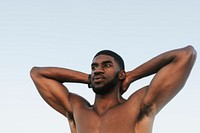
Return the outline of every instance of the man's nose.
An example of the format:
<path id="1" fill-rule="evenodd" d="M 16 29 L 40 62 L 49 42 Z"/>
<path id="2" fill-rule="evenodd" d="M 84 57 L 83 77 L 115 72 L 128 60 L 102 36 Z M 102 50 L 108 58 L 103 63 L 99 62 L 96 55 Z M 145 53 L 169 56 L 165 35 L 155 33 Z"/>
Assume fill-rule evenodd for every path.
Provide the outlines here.
<path id="1" fill-rule="evenodd" d="M 103 74 L 104 72 L 103 68 L 99 66 L 95 69 L 94 73 L 95 75 L 99 74 Z"/>

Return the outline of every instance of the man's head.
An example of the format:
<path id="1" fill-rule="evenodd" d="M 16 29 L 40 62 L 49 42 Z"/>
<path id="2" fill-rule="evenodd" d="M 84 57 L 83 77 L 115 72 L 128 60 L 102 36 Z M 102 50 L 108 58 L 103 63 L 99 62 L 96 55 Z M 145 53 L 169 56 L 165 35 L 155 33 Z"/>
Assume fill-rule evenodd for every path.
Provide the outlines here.
<path id="1" fill-rule="evenodd" d="M 122 58 L 116 53 L 112 51 L 108 50 L 103 50 L 99 52 L 94 56 L 93 61 L 91 66 L 92 70 L 91 78 L 91 82 L 93 90 L 96 94 L 101 94 L 101 95 L 109 93 L 117 89 L 119 90 L 121 85 L 121 81 L 125 78 L 124 66 L 124 62 Z"/>
<path id="2" fill-rule="evenodd" d="M 118 64 L 121 69 L 121 70 L 125 70 L 125 67 L 124 62 L 121 56 L 114 52 L 110 50 L 101 50 L 103 51 L 99 51 L 94 57 L 94 58 L 99 55 L 107 55 L 113 57 Z"/>

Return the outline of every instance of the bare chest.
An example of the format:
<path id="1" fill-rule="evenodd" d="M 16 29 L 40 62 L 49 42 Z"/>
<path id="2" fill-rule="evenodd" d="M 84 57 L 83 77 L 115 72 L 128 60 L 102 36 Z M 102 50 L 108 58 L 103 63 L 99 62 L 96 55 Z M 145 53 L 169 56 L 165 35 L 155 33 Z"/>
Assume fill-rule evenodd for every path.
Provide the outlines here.
<path id="1" fill-rule="evenodd" d="M 117 110 L 111 110 L 101 115 L 97 115 L 97 113 L 92 110 L 83 110 L 79 113 L 74 114 L 74 122 L 75 126 L 72 126 L 77 129 L 76 130 L 77 133 L 118 133 L 135 133 L 135 128 L 137 121 L 137 116 L 133 117 L 129 117 L 131 116 L 125 111 L 116 109 Z"/>

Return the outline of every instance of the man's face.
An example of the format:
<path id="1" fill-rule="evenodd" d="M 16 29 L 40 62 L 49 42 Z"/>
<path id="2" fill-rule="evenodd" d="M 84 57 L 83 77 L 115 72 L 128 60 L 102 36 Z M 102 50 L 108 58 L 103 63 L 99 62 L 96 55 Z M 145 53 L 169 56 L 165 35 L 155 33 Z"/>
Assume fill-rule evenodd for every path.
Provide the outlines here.
<path id="1" fill-rule="evenodd" d="M 115 87 L 118 81 L 118 74 L 120 70 L 118 65 L 114 59 L 113 57 L 106 55 L 99 55 L 93 59 L 93 62 L 91 66 L 92 72 L 91 77 L 91 81 L 92 87 L 94 92 L 98 94 L 106 94 L 114 90 Z"/>

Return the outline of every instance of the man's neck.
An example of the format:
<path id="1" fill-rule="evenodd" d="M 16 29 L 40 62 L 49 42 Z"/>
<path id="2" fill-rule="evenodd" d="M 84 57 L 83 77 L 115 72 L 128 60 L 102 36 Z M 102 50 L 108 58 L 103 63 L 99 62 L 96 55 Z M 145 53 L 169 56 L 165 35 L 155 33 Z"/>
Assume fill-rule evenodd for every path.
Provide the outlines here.
<path id="1" fill-rule="evenodd" d="M 100 116 L 104 115 L 108 110 L 116 106 L 117 105 L 121 104 L 123 102 L 121 98 L 121 94 L 120 96 L 118 91 L 113 91 L 113 92 L 108 94 L 102 95 L 96 94 L 95 99 L 94 105 L 93 108 L 96 113 Z"/>

